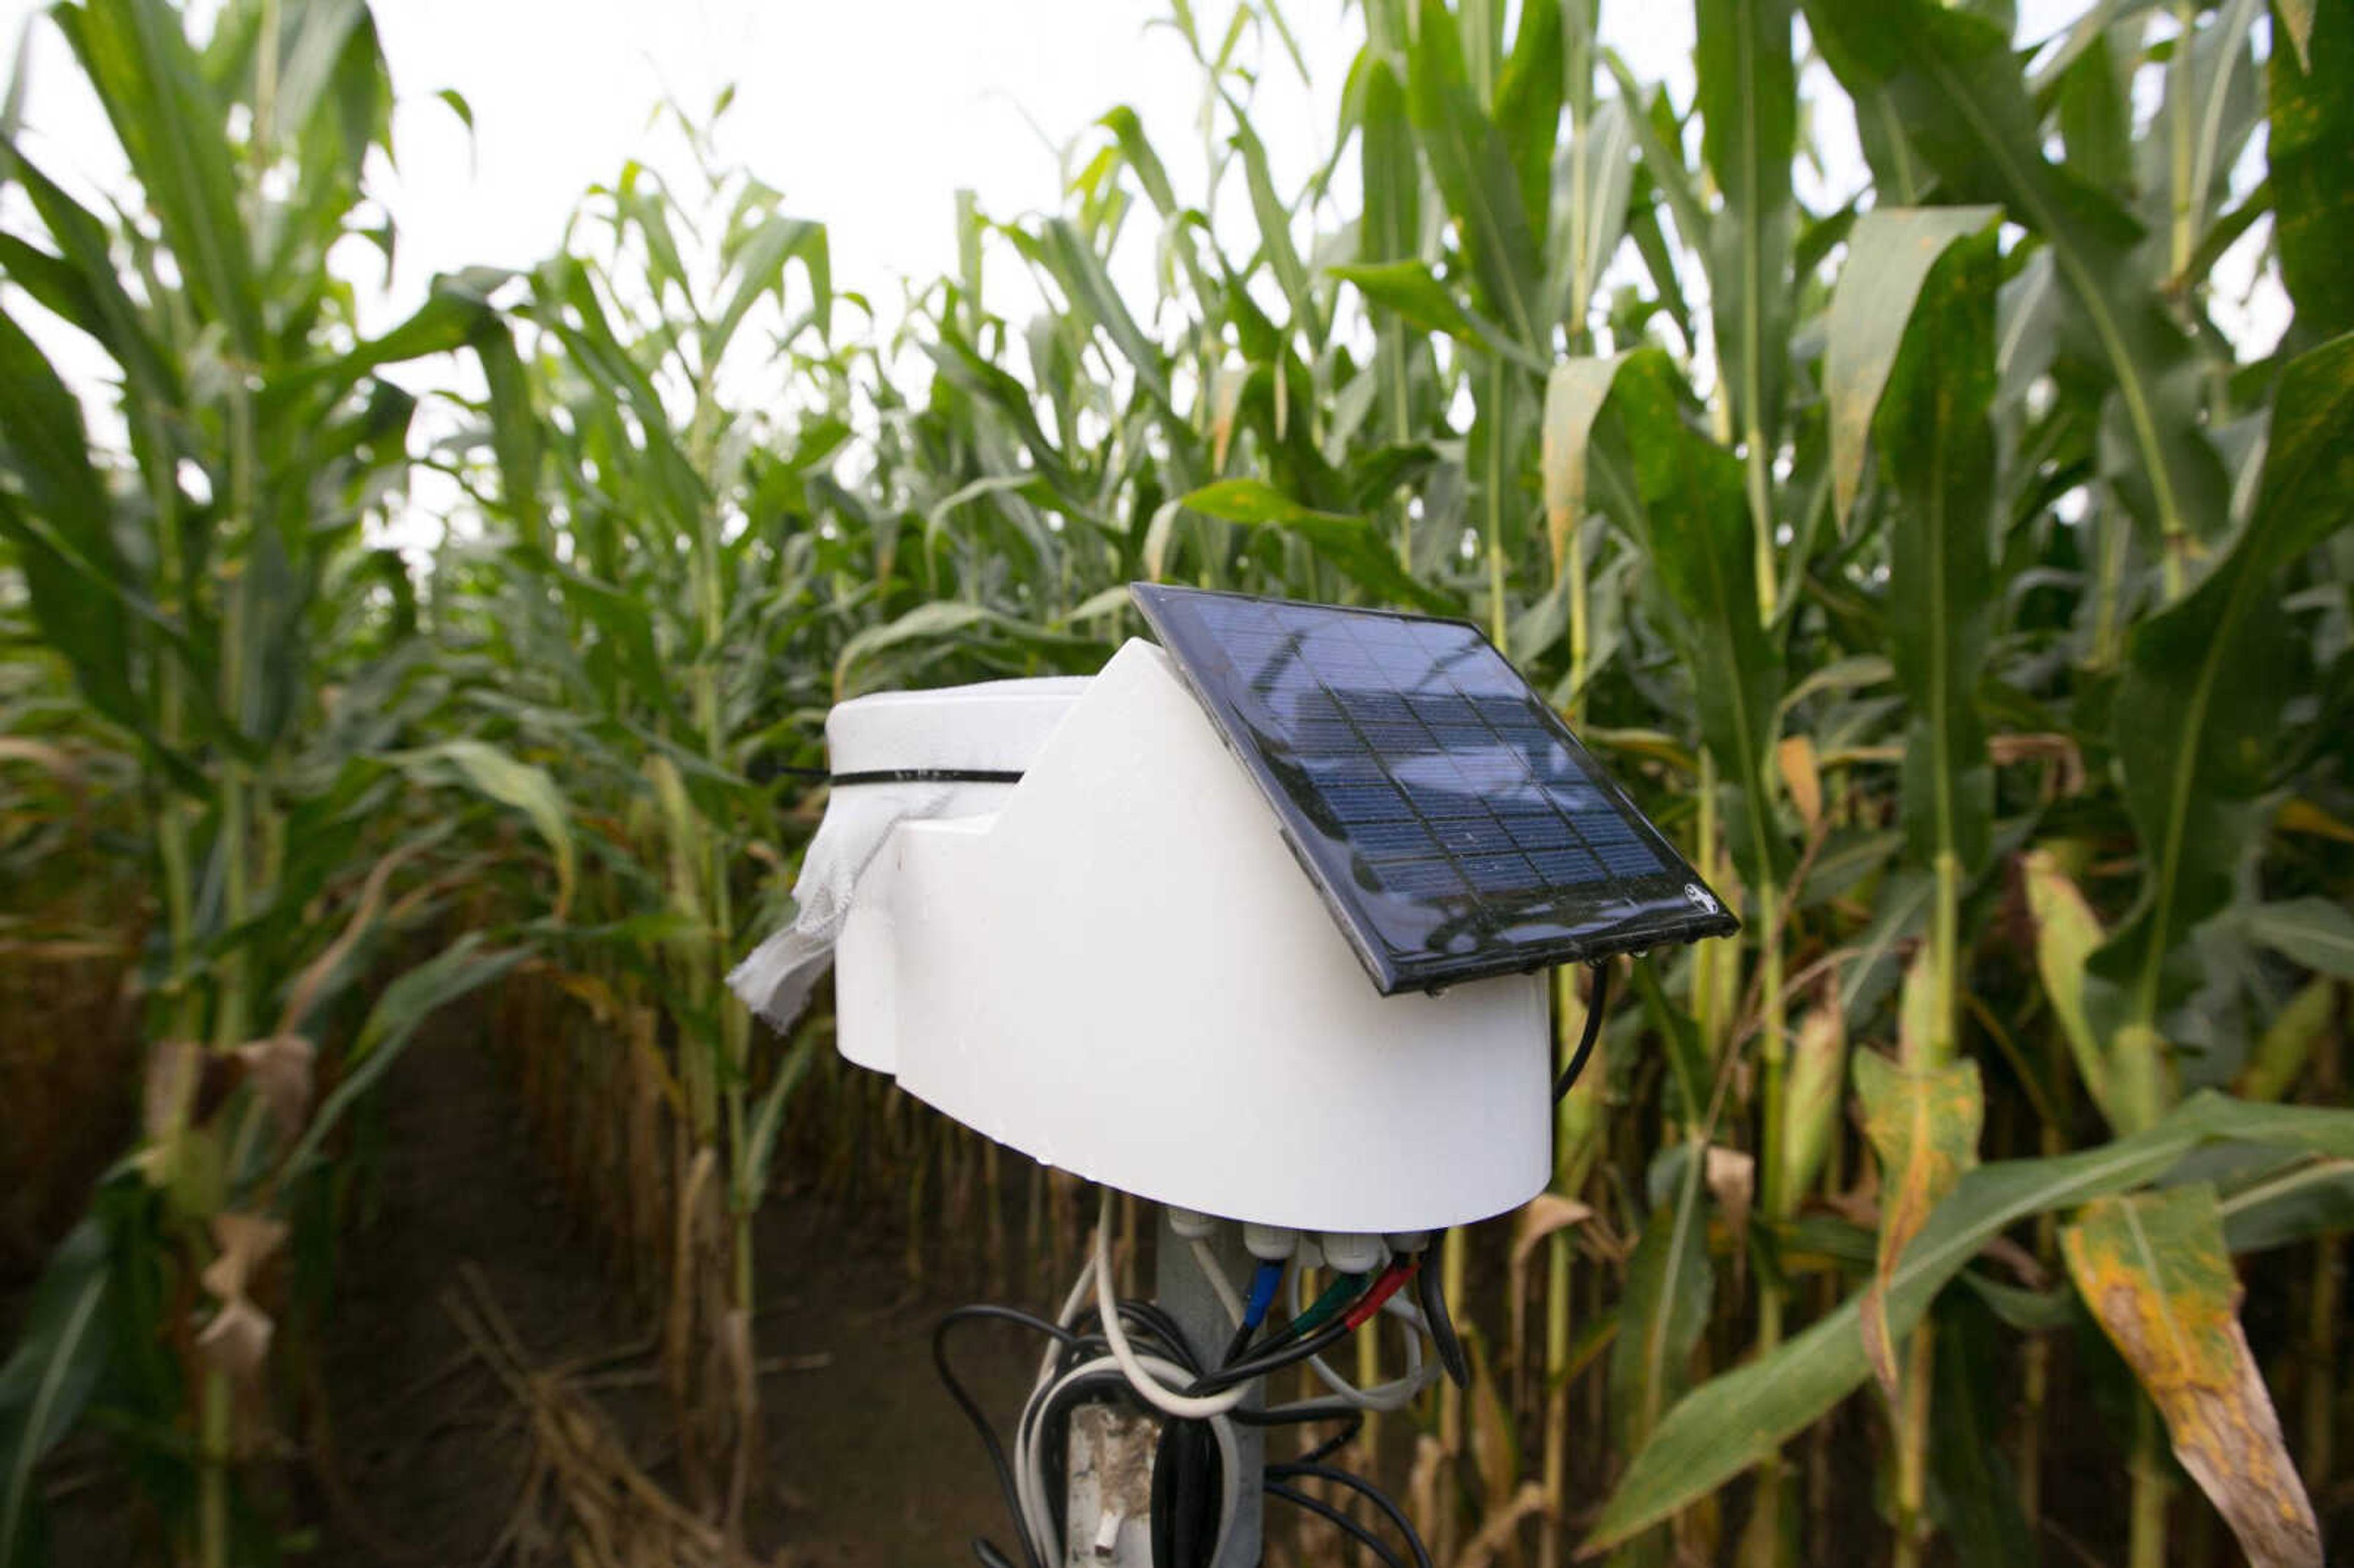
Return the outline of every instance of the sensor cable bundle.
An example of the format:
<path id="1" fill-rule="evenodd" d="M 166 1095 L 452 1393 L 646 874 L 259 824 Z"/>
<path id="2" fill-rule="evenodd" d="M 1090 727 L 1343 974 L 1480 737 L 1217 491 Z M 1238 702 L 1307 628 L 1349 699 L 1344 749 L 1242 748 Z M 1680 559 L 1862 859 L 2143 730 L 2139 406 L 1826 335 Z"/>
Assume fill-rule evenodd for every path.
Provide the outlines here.
<path id="1" fill-rule="evenodd" d="M 1066 1524 L 1055 1478 L 1066 1461 L 1069 1418 L 1083 1403 L 1120 1403 L 1164 1417 L 1152 1468 L 1151 1559 L 1156 1568 L 1207 1568 L 1221 1553 L 1243 1510 L 1237 1425 L 1272 1426 L 1339 1420 L 1344 1427 L 1296 1461 L 1268 1467 L 1265 1494 L 1314 1511 L 1364 1544 L 1386 1568 L 1405 1568 L 1407 1560 L 1360 1521 L 1291 1485 L 1303 1478 L 1331 1482 L 1366 1496 L 1404 1538 L 1416 1568 L 1427 1568 L 1429 1556 L 1404 1514 L 1371 1483 L 1325 1464 L 1358 1431 L 1364 1412 L 1400 1409 L 1461 1354 L 1450 1328 L 1438 1330 L 1429 1303 L 1441 1298 L 1418 1253 L 1397 1255 L 1375 1275 L 1342 1274 L 1304 1308 L 1299 1274 L 1292 1270 L 1293 1318 L 1254 1346 L 1288 1271 L 1280 1261 L 1261 1263 L 1244 1295 L 1202 1242 L 1194 1255 L 1235 1330 L 1219 1366 L 1203 1367 L 1172 1320 L 1153 1303 L 1116 1297 L 1110 1260 L 1111 1192 L 1107 1189 L 1091 1255 L 1054 1322 L 1012 1308 L 977 1304 L 947 1313 L 934 1333 L 934 1362 L 946 1388 L 980 1435 L 1017 1529 L 1022 1568 L 1052 1568 L 1062 1561 Z M 970 1321 L 1013 1322 L 1048 1340 L 1009 1455 L 983 1411 L 954 1374 L 946 1351 L 952 1330 Z M 1371 1389 L 1357 1389 L 1321 1361 L 1321 1355 L 1378 1316 L 1395 1317 L 1405 1330 L 1408 1365 L 1405 1376 Z M 1260 1378 L 1305 1362 L 1334 1395 L 1259 1410 L 1244 1404 Z M 972 1549 L 984 1568 L 1018 1568 L 1013 1559 L 983 1538 Z M 1426 1331 L 1439 1350 L 1437 1361 L 1426 1363 L 1421 1340 Z"/>

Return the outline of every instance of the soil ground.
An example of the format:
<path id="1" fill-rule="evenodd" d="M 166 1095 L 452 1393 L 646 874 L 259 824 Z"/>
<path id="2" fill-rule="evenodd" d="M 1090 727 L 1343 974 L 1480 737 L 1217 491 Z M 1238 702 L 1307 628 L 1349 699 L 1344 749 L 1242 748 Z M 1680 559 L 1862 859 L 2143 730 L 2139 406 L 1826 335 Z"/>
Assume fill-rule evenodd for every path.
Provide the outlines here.
<path id="1" fill-rule="evenodd" d="M 463 1038 L 421 1041 L 398 1065 L 382 1098 L 388 1117 L 378 1210 L 345 1250 L 322 1379 L 332 1394 L 334 1445 L 345 1497 L 332 1509 L 323 1561 L 482 1563 L 514 1514 L 525 1460 L 510 1396 L 466 1347 L 443 1298 L 472 1264 L 535 1364 L 610 1358 L 596 1398 L 640 1462 L 665 1480 L 666 1404 L 646 1351 L 621 1356 L 645 1330 L 572 1233 L 557 1191 L 516 1131 L 514 1101 L 485 1054 Z M 772 1198 L 760 1240 L 758 1355 L 785 1364 L 764 1381 L 769 1485 L 753 1500 L 756 1542 L 806 1568 L 875 1568 L 968 1563 L 973 1534 L 1006 1541 L 1008 1526 L 980 1444 L 935 1379 L 929 1330 L 947 1301 L 908 1287 L 900 1238 L 801 1196 Z M 1015 1339 L 976 1333 L 960 1346 L 959 1368 L 988 1409 L 1017 1409 L 1033 1353 Z"/>

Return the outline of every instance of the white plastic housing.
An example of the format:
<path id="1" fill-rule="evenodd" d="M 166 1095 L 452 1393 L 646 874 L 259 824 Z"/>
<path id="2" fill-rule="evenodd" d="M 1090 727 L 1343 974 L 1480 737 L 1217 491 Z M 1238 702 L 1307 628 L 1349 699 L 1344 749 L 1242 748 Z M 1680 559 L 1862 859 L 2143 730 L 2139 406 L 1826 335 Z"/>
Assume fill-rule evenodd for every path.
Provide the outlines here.
<path id="1" fill-rule="evenodd" d="M 1156 646 L 1132 641 L 1086 686 L 991 814 L 898 822 L 862 879 L 836 956 L 838 1027 L 844 1055 L 896 1071 L 906 1089 L 995 1140 L 1121 1191 L 1207 1213 L 1306 1230 L 1373 1233 L 1441 1228 L 1517 1207 L 1543 1187 L 1551 1166 L 1548 1032 L 1541 977 L 1517 976 L 1469 983 L 1442 994 L 1381 998 L 1278 833 L 1274 816 Z M 915 764 L 835 756 L 836 771 Z"/>
<path id="2" fill-rule="evenodd" d="M 836 775 L 912 770 L 1022 773 L 1091 683 L 1082 676 L 1002 681 L 928 691 L 875 694 L 839 704 L 827 715 L 826 732 L 830 770 Z M 827 807 L 828 826 L 840 822 L 854 843 L 893 831 L 895 821 L 912 815 L 941 820 L 994 813 L 1011 797 L 1013 784 L 961 780 L 949 783 L 914 781 L 847 786 L 832 792 Z M 878 1071 L 896 1073 L 896 1029 L 883 1025 L 840 1031 L 839 1047 L 847 1060 Z"/>

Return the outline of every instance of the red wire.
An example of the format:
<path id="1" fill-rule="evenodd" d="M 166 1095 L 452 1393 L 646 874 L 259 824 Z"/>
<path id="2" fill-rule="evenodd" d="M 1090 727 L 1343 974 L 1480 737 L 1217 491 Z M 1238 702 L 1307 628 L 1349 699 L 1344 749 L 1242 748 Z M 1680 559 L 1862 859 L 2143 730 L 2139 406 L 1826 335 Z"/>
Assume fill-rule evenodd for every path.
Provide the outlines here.
<path id="1" fill-rule="evenodd" d="M 1411 1260 L 1402 1259 L 1394 1262 L 1342 1318 L 1343 1330 L 1353 1331 L 1376 1314 L 1386 1301 L 1412 1277 L 1421 1260 L 1418 1255 Z"/>

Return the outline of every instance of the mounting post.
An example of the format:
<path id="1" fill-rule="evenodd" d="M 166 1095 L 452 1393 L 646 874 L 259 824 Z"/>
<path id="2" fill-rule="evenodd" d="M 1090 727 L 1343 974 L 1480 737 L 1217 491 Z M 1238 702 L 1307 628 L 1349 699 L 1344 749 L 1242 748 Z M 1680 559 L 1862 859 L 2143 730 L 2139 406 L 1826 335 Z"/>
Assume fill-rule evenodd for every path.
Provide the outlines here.
<path id="1" fill-rule="evenodd" d="M 1155 1293 L 1160 1306 L 1172 1316 L 1196 1358 L 1205 1366 L 1215 1365 L 1233 1334 L 1233 1323 L 1197 1264 L 1190 1244 L 1174 1233 L 1166 1207 L 1160 1208 L 1156 1245 Z M 1223 1552 L 1215 1559 L 1212 1568 L 1256 1568 L 1261 1559 L 1266 1428 L 1235 1424 L 1240 1474 L 1238 1517 Z M 1247 1281 L 1256 1263 L 1243 1248 L 1239 1225 L 1221 1224 L 1209 1243 L 1230 1280 Z M 1262 1385 L 1256 1387 L 1246 1404 L 1254 1409 L 1264 1405 Z"/>

